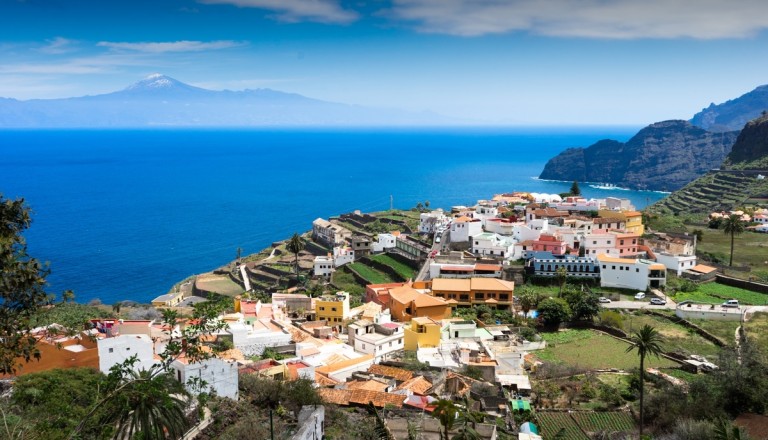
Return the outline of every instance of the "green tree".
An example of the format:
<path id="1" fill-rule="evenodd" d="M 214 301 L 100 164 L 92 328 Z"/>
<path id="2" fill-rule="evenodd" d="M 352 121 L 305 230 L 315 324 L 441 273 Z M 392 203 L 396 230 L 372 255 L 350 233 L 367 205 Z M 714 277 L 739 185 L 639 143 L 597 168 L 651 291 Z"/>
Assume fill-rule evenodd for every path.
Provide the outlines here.
<path id="1" fill-rule="evenodd" d="M 644 414 L 644 381 L 645 371 L 644 364 L 646 356 L 651 355 L 658 357 L 662 351 L 661 344 L 662 338 L 656 329 L 646 324 L 630 338 L 631 345 L 627 348 L 626 353 L 637 350 L 640 360 L 640 387 L 639 391 L 640 417 L 640 438 L 643 434 Z"/>
<path id="2" fill-rule="evenodd" d="M 121 314 L 122 302 L 117 302 L 112 305 L 112 310 L 115 315 L 115 317 L 120 318 Z"/>
<path id="3" fill-rule="evenodd" d="M 581 191 L 578 182 L 575 180 L 574 180 L 571 186 L 570 190 L 570 194 L 574 195 L 575 196 L 579 196 L 581 195 Z"/>
<path id="4" fill-rule="evenodd" d="M 600 313 L 600 306 L 599 299 L 597 295 L 588 291 L 582 291 L 575 289 L 568 289 L 565 294 L 565 298 L 572 312 L 572 319 L 577 320 L 591 320 Z"/>
<path id="5" fill-rule="evenodd" d="M 36 340 L 30 333 L 32 319 L 48 299 L 44 288 L 49 270 L 27 254 L 26 242 L 21 234 L 31 225 L 30 211 L 23 199 L 11 200 L 0 196 L 0 374 L 14 374 L 19 364 L 19 358 L 28 361 L 40 358 L 40 352 L 35 348 Z"/>
<path id="6" fill-rule="evenodd" d="M 64 303 L 68 303 L 73 302 L 75 298 L 75 293 L 71 290 L 65 290 L 62 294 L 62 302 Z"/>
<path id="7" fill-rule="evenodd" d="M 538 294 L 534 290 L 528 286 L 524 286 L 517 294 L 518 302 L 525 316 L 527 316 L 529 311 L 537 305 L 539 298 Z"/>
<path id="8" fill-rule="evenodd" d="M 725 235 L 730 235 L 730 253 L 729 266 L 733 266 L 734 239 L 735 235 L 739 235 L 745 231 L 745 225 L 740 216 L 735 214 L 733 214 L 723 220 L 722 225 L 723 231 Z"/>
<path id="9" fill-rule="evenodd" d="M 443 429 L 443 431 L 440 436 L 441 440 L 450 440 L 449 435 L 449 431 L 452 429 L 457 417 L 458 408 L 456 406 L 453 401 L 445 399 L 441 399 L 437 401 L 436 406 L 432 414 L 436 418 L 438 419 Z"/>
<path id="10" fill-rule="evenodd" d="M 554 327 L 559 326 L 560 323 L 571 319 L 572 312 L 568 304 L 565 300 L 558 298 L 547 298 L 540 303 L 538 307 L 539 316 L 540 316 L 545 325 Z"/>
<path id="11" fill-rule="evenodd" d="M 298 256 L 301 251 L 305 249 L 305 243 L 301 238 L 298 233 L 294 233 L 288 242 L 286 247 L 289 252 L 294 253 L 295 257 L 295 269 L 298 277 L 299 271 Z"/>

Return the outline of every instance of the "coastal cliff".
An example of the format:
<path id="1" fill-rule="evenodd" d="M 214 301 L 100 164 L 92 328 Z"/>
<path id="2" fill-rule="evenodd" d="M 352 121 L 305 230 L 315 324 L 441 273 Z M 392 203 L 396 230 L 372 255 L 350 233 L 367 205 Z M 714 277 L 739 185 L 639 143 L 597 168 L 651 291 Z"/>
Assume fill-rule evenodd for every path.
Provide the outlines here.
<path id="1" fill-rule="evenodd" d="M 634 189 L 673 191 L 681 188 L 695 178 L 720 165 L 730 151 L 737 136 L 736 132 L 712 133 L 681 120 L 672 120 L 650 124 L 625 143 L 612 140 L 602 140 L 586 148 L 571 148 L 549 160 L 540 176 L 541 179 L 562 180 L 576 180 L 582 182 L 604 182 Z"/>
<path id="2" fill-rule="evenodd" d="M 721 168 L 710 171 L 651 207 L 655 212 L 690 213 L 699 212 L 704 213 L 720 210 L 728 211 L 747 205 L 765 203 L 768 199 L 768 137 L 768 115 L 765 115 L 746 124 L 733 147 L 732 151 L 724 161 Z"/>

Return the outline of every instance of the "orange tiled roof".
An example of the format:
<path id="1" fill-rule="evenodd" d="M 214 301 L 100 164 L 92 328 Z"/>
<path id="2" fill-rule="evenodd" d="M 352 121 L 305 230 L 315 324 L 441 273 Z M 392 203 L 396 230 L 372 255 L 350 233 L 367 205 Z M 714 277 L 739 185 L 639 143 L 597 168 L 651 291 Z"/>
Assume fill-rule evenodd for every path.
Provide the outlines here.
<path id="1" fill-rule="evenodd" d="M 374 364 L 369 367 L 368 372 L 376 375 L 393 378 L 398 381 L 405 382 L 413 377 L 413 373 L 407 370 L 401 369 L 399 368 L 386 366 L 378 364 Z"/>
<path id="2" fill-rule="evenodd" d="M 717 268 L 701 264 L 699 264 L 690 269 L 690 270 L 696 272 L 707 274 L 717 270 Z"/>
<path id="3" fill-rule="evenodd" d="M 432 387 L 432 383 L 430 382 L 422 376 L 416 376 L 403 383 L 396 388 L 399 390 L 406 389 L 411 391 L 416 394 L 425 395 L 426 391 Z"/>
<path id="4" fill-rule="evenodd" d="M 490 270 L 497 271 L 501 270 L 501 266 L 499 265 L 485 264 L 476 264 L 475 266 L 475 270 Z"/>
<path id="5" fill-rule="evenodd" d="M 471 290 L 485 290 L 508 291 L 514 291 L 514 282 L 502 280 L 494 278 L 471 278 Z"/>
<path id="6" fill-rule="evenodd" d="M 334 403 L 340 405 L 348 405 L 353 404 L 366 405 L 370 402 L 377 407 L 383 407 L 388 404 L 398 408 L 402 406 L 406 396 L 374 391 L 364 390 L 348 390 L 340 389 L 322 388 L 317 391 L 326 403 Z"/>
<path id="7" fill-rule="evenodd" d="M 470 289 L 470 279 L 454 279 L 440 278 L 436 278 L 432 280 L 432 291 L 445 291 L 468 292 Z"/>
<path id="8" fill-rule="evenodd" d="M 330 386 L 334 386 L 338 384 L 339 384 L 339 382 L 335 380 L 316 372 L 315 375 L 315 381 L 317 385 L 325 387 Z"/>
<path id="9" fill-rule="evenodd" d="M 388 385 L 384 383 L 374 380 L 368 380 L 364 381 L 358 380 L 356 381 L 350 381 L 346 382 L 347 389 L 352 390 L 365 390 L 383 392 L 387 389 Z"/>
<path id="10" fill-rule="evenodd" d="M 358 358 L 349 359 L 331 364 L 323 366 L 316 368 L 316 372 L 327 374 L 346 368 L 372 360 L 375 356 L 368 354 L 370 355 L 365 355 Z"/>

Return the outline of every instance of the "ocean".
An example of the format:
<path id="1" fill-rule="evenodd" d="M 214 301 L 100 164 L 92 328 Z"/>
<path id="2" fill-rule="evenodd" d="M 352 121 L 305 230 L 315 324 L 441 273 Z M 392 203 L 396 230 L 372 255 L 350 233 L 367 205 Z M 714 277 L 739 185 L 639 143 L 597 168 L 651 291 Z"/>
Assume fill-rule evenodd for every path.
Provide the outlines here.
<path id="1" fill-rule="evenodd" d="M 466 205 L 500 192 L 523 191 L 549 193 L 567 192 L 571 183 L 535 180 L 548 159 L 568 147 L 587 146 L 603 138 L 625 141 L 637 131 L 637 127 L 582 128 L 496 128 L 227 130 L 76 130 L 0 131 L 0 192 L 7 198 L 23 197 L 33 211 L 33 225 L 26 233 L 29 255 L 50 263 L 49 293 L 59 294 L 66 289 L 74 290 L 79 303 L 97 298 L 107 304 L 127 299 L 146 303 L 189 275 L 209 271 L 234 259 L 239 246 L 245 254 L 254 253 L 296 232 L 310 230 L 312 220 L 358 209 L 367 212 L 389 209 L 391 195 L 396 208 L 409 208 L 428 199 L 432 208 Z M 664 197 L 664 193 L 595 189 L 583 182 L 580 186 L 586 197 L 618 196 L 631 199 L 639 209 Z"/>

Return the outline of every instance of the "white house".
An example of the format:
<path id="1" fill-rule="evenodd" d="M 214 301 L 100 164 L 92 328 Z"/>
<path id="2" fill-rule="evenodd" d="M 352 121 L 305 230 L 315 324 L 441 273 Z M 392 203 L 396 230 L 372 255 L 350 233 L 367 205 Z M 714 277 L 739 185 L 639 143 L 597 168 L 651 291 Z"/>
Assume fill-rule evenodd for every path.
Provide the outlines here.
<path id="1" fill-rule="evenodd" d="M 246 356 L 261 355 L 266 347 L 270 347 L 281 346 L 290 344 L 292 339 L 290 333 L 267 319 L 259 320 L 261 319 L 250 318 L 246 320 L 241 318 L 237 321 L 228 323 L 228 331 L 232 336 L 232 340 L 234 347 L 241 351 Z"/>
<path id="2" fill-rule="evenodd" d="M 480 219 L 482 224 L 485 225 L 489 219 L 494 219 L 498 217 L 498 209 L 496 206 L 489 204 L 480 204 L 475 207 L 474 217 Z"/>
<path id="3" fill-rule="evenodd" d="M 657 262 L 663 264 L 668 270 L 675 271 L 678 276 L 681 276 L 683 271 L 693 268 L 697 263 L 697 257 L 694 255 L 677 255 L 669 253 L 655 253 Z"/>
<path id="4" fill-rule="evenodd" d="M 605 199 L 587 199 L 580 197 L 567 197 L 564 201 L 553 203 L 549 205 L 558 210 L 571 212 L 574 211 L 584 212 L 589 211 L 597 211 L 605 206 Z"/>
<path id="5" fill-rule="evenodd" d="M 138 362 L 134 365 L 136 369 L 148 369 L 155 364 L 153 344 L 151 339 L 148 335 L 140 334 L 130 334 L 98 339 L 97 342 L 99 361 L 99 370 L 107 375 L 111 367 L 117 364 L 122 363 L 132 356 L 137 356 Z"/>
<path id="6" fill-rule="evenodd" d="M 328 277 L 333 273 L 334 269 L 334 262 L 332 257 L 328 256 L 316 256 L 314 260 L 314 265 L 313 272 L 315 276 L 323 276 Z"/>
<path id="7" fill-rule="evenodd" d="M 333 248 L 333 259 L 335 267 L 339 267 L 345 264 L 354 262 L 354 252 L 351 247 L 342 246 L 338 246 Z"/>
<path id="8" fill-rule="evenodd" d="M 609 287 L 629 289 L 644 291 L 648 288 L 657 288 L 666 284 L 666 268 L 663 264 L 654 262 L 648 260 L 619 258 L 611 257 L 605 254 L 597 255 L 597 260 L 600 265 L 601 283 L 601 287 Z"/>
<path id="9" fill-rule="evenodd" d="M 396 238 L 394 234 L 388 233 L 379 233 L 377 239 L 377 241 L 372 243 L 371 248 L 372 252 L 376 253 L 383 252 L 387 249 L 390 249 L 396 247 Z"/>
<path id="10" fill-rule="evenodd" d="M 485 232 L 472 237 L 471 248 L 473 253 L 477 255 L 506 258 L 511 258 L 514 252 L 514 246 L 515 242 L 510 238 L 501 236 L 497 234 Z"/>
<path id="11" fill-rule="evenodd" d="M 512 221 L 511 219 L 499 218 L 490 218 L 485 221 L 485 231 L 502 235 L 509 236 L 513 235 L 517 222 Z"/>
<path id="12" fill-rule="evenodd" d="M 762 225 L 768 225 L 768 215 L 762 214 L 758 214 L 753 216 L 753 221 Z"/>
<path id="13" fill-rule="evenodd" d="M 341 245 L 353 235 L 351 231 L 341 226 L 321 218 L 319 218 L 313 221 L 313 227 L 312 236 L 314 240 L 322 243 L 329 247 L 332 247 Z"/>
<path id="14" fill-rule="evenodd" d="M 400 350 L 404 349 L 404 335 L 403 324 L 399 323 L 392 323 L 389 311 L 378 313 L 373 322 L 366 320 L 361 320 L 348 325 L 348 343 L 358 352 L 373 355 L 376 362 L 384 360 L 388 354 Z"/>
<path id="15" fill-rule="evenodd" d="M 441 338 L 443 340 L 470 338 L 474 338 L 476 334 L 476 323 L 473 321 L 463 321 L 453 320 L 451 321 L 445 321 L 442 329 Z"/>
<path id="16" fill-rule="evenodd" d="M 238 370 L 237 363 L 232 361 L 227 361 L 214 357 L 201 362 L 190 364 L 184 359 L 178 359 L 171 364 L 171 367 L 177 380 L 185 385 L 190 392 L 197 393 L 204 391 L 210 393 L 214 393 L 218 396 L 225 397 L 237 400 L 238 396 Z M 204 381 L 202 389 L 196 388 L 194 381 Z"/>
<path id="17" fill-rule="evenodd" d="M 436 232 L 439 228 L 447 222 L 447 218 L 442 210 L 443 209 L 439 209 L 428 213 L 420 213 L 419 232 L 421 233 L 432 234 Z"/>
<path id="18" fill-rule="evenodd" d="M 450 242 L 469 242 L 469 237 L 473 237 L 482 233 L 482 223 L 480 219 L 476 219 L 464 216 L 455 219 L 451 224 L 450 233 Z"/>

